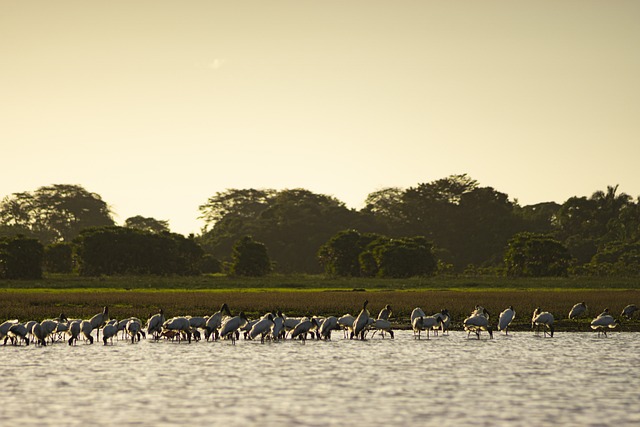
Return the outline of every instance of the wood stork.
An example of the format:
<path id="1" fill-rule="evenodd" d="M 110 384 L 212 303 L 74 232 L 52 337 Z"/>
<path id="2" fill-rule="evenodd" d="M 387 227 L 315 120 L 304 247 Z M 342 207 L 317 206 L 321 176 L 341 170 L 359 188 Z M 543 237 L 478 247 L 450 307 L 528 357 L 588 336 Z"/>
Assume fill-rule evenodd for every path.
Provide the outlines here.
<path id="1" fill-rule="evenodd" d="M 298 338 L 302 340 L 302 341 L 306 341 L 306 337 L 309 332 L 318 327 L 318 324 L 315 318 L 306 319 L 297 324 L 291 333 L 291 339 L 295 339 Z"/>
<path id="2" fill-rule="evenodd" d="M 219 337 L 219 330 L 223 322 L 225 316 L 231 317 L 231 313 L 227 304 L 223 303 L 221 306 L 220 310 L 215 313 L 208 318 L 205 327 L 205 338 L 208 342 L 210 336 L 213 335 L 213 340 L 217 340 Z"/>
<path id="3" fill-rule="evenodd" d="M 628 305 L 621 311 L 621 316 L 625 317 L 628 319 L 632 319 L 635 313 L 639 310 L 637 306 L 633 304 L 629 305 Z"/>
<path id="4" fill-rule="evenodd" d="M 590 325 L 592 329 L 598 331 L 598 337 L 602 333 L 606 338 L 607 334 L 606 327 L 611 329 L 615 328 L 618 324 L 616 320 L 609 314 L 602 314 L 594 319 L 593 319 Z"/>
<path id="5" fill-rule="evenodd" d="M 42 329 L 41 324 L 36 322 L 32 329 L 32 333 L 36 340 L 36 344 L 43 345 L 41 346 L 46 346 L 46 337 L 44 334 Z"/>
<path id="6" fill-rule="evenodd" d="M 236 338 L 236 334 L 240 328 L 246 324 L 249 321 L 243 311 L 238 316 L 232 317 L 226 320 L 222 325 L 220 329 L 220 337 L 224 339 L 230 338 L 233 344 L 235 345 Z"/>
<path id="7" fill-rule="evenodd" d="M 285 334 L 284 319 L 283 315 L 281 311 L 277 311 L 277 315 L 273 318 L 274 322 L 272 328 L 271 334 L 273 340 L 278 340 L 284 337 Z"/>
<path id="8" fill-rule="evenodd" d="M 584 301 L 576 304 L 572 307 L 569 313 L 569 319 L 573 320 L 578 318 L 586 314 L 587 310 L 587 306 Z"/>
<path id="9" fill-rule="evenodd" d="M 484 316 L 488 321 L 490 317 L 490 315 L 489 311 L 484 308 L 483 306 L 477 305 L 471 315 L 472 318 L 475 315 L 480 315 Z"/>
<path id="10" fill-rule="evenodd" d="M 356 340 L 359 336 L 361 340 L 364 340 L 365 331 L 366 327 L 370 324 L 370 318 L 368 310 L 367 311 L 368 300 L 364 300 L 363 307 L 354 322 L 353 330 L 351 338 L 356 337 Z"/>
<path id="11" fill-rule="evenodd" d="M 94 339 L 93 338 L 91 334 L 93 328 L 92 327 L 90 322 L 86 320 L 82 320 L 80 324 L 80 330 L 82 334 L 89 342 L 89 344 L 93 344 Z"/>
<path id="12" fill-rule="evenodd" d="M 136 337 L 140 343 L 141 337 L 144 333 L 142 330 L 142 323 L 139 319 L 135 318 L 130 318 L 126 324 L 125 329 L 129 336 L 131 337 L 132 343 L 136 343 L 135 342 Z"/>
<path id="13" fill-rule="evenodd" d="M 108 340 L 111 340 L 111 344 L 113 345 L 113 337 L 117 335 L 118 332 L 117 323 L 109 323 L 103 327 L 103 340 L 105 347 L 107 344 Z"/>
<path id="14" fill-rule="evenodd" d="M 72 345 L 77 344 L 77 339 L 81 332 L 81 325 L 82 321 L 80 320 L 75 320 L 71 322 L 70 321 L 69 327 L 67 331 L 67 333 L 70 337 L 68 341 L 67 341 L 69 345 Z"/>
<path id="15" fill-rule="evenodd" d="M 189 320 L 185 317 L 179 317 L 175 317 L 168 320 L 164 322 L 163 326 L 163 330 L 175 331 L 180 333 L 184 333 L 187 337 L 188 343 L 191 343 L 192 332 Z"/>
<path id="16" fill-rule="evenodd" d="M 20 339 L 28 346 L 29 344 L 28 331 L 24 324 L 20 323 L 12 324 L 7 333 L 11 340 L 13 345 L 17 345 Z"/>
<path id="17" fill-rule="evenodd" d="M 99 341 L 99 336 L 100 328 L 104 326 L 109 320 L 108 307 L 104 306 L 102 312 L 97 314 L 92 317 L 89 321 L 93 330 L 97 330 L 97 338 Z"/>
<path id="18" fill-rule="evenodd" d="M 264 343 L 265 337 L 272 329 L 274 322 L 274 317 L 272 313 L 268 313 L 260 319 L 253 325 L 248 334 L 249 339 L 253 340 L 260 335 L 261 337 L 261 343 Z"/>
<path id="19" fill-rule="evenodd" d="M 379 319 L 374 320 L 371 326 L 373 330 L 372 339 L 376 332 L 380 331 L 383 339 L 384 337 L 384 332 L 388 333 L 393 340 L 394 336 L 394 333 L 392 329 L 392 325 L 390 321 L 386 319 Z"/>
<path id="20" fill-rule="evenodd" d="M 498 323 L 498 330 L 505 332 L 505 335 L 508 335 L 508 328 L 510 324 L 515 317 L 515 312 L 512 306 L 510 306 L 506 309 L 500 313 Z"/>
<path id="21" fill-rule="evenodd" d="M 58 322 L 54 320 L 48 319 L 46 320 L 45 320 L 40 323 L 41 327 L 42 334 L 44 335 L 45 339 L 50 338 L 51 338 L 51 342 L 53 342 L 53 335 L 55 332 L 58 326 Z"/>
<path id="22" fill-rule="evenodd" d="M 147 322 L 147 334 L 152 334 L 155 340 L 159 339 L 162 332 L 162 327 L 166 320 L 164 316 L 163 308 L 161 308 L 158 313 L 150 317 Z"/>
<path id="23" fill-rule="evenodd" d="M 386 320 L 387 320 L 391 317 L 392 313 L 391 307 L 388 303 L 379 313 L 377 319 Z"/>
<path id="24" fill-rule="evenodd" d="M 340 326 L 338 322 L 338 318 L 334 316 L 328 316 L 324 321 L 320 327 L 319 332 L 320 338 L 327 340 L 331 340 L 331 331 L 340 329 Z"/>
<path id="25" fill-rule="evenodd" d="M 534 310 L 532 318 L 532 329 L 537 326 L 538 335 L 541 327 L 543 330 L 543 336 L 547 336 L 547 328 L 549 331 L 549 336 L 553 338 L 554 330 L 554 318 L 552 314 L 548 312 L 542 312 L 539 307 Z"/>
<path id="26" fill-rule="evenodd" d="M 417 307 L 413 309 L 413 310 L 410 317 L 411 323 L 412 325 L 414 321 L 414 320 L 419 317 L 426 317 L 426 315 L 424 311 L 421 308 Z"/>
<path id="27" fill-rule="evenodd" d="M 438 329 L 442 330 L 442 336 L 448 331 L 451 326 L 451 317 L 448 310 L 445 308 L 439 311 L 440 312 L 428 317 L 433 317 L 438 321 L 431 327 L 434 335 L 438 335 Z"/>
<path id="28" fill-rule="evenodd" d="M 480 310 L 476 309 L 472 315 L 463 321 L 464 328 L 468 333 L 468 337 L 471 332 L 476 333 L 477 339 L 481 339 L 480 338 L 481 331 L 487 331 L 490 337 L 493 338 L 492 328 L 489 325 L 488 314 L 485 314 L 485 310 Z"/>
<path id="29" fill-rule="evenodd" d="M 17 319 L 12 319 L 14 320 L 8 320 L 0 324 L 0 339 L 4 339 L 4 345 L 6 345 L 6 343 L 9 338 L 8 334 L 11 327 L 12 326 L 19 323 Z"/>
<path id="30" fill-rule="evenodd" d="M 346 314 L 338 318 L 338 323 L 340 327 L 344 330 L 344 338 L 347 338 L 348 335 L 352 334 L 354 321 L 355 321 L 355 317 L 350 314 Z"/>

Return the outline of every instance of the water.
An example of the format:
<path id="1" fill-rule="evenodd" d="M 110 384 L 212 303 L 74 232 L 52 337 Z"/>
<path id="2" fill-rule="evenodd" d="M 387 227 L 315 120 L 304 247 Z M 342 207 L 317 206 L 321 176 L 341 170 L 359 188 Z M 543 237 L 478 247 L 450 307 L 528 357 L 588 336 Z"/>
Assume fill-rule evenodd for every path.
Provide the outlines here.
<path id="1" fill-rule="evenodd" d="M 78 426 L 82 425 L 155 426 L 171 425 L 280 426 L 328 426 L 420 423 L 426 425 L 522 426 L 541 425 L 619 426 L 640 424 L 640 333 L 610 333 L 608 338 L 597 338 L 596 333 L 559 333 L 550 340 L 523 331 L 508 337 L 497 334 L 495 339 L 467 339 L 463 332 L 416 341 L 410 331 L 396 331 L 396 340 L 373 338 L 364 342 L 344 340 L 339 332 L 331 342 L 288 342 L 262 344 L 251 341 L 182 344 L 147 340 L 134 344 L 119 340 L 112 346 L 78 344 L 75 348 L 62 343 L 44 347 L 0 347 L 0 362 L 3 369 L 0 390 L 0 423 L 4 426 L 25 425 Z"/>

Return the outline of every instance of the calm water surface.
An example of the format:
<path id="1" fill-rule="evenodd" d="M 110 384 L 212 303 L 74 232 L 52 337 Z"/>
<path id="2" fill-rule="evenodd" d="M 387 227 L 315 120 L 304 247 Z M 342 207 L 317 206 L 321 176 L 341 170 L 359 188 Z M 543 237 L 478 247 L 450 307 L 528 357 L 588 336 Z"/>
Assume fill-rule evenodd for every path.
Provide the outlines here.
<path id="1" fill-rule="evenodd" d="M 605 339 L 590 333 L 558 333 L 552 340 L 523 332 L 507 337 L 497 334 L 495 339 L 467 339 L 465 333 L 455 332 L 428 340 L 414 340 L 411 331 L 397 331 L 395 340 L 374 338 L 363 342 L 344 340 L 339 332 L 331 342 L 288 342 L 262 344 L 250 341 L 181 344 L 146 340 L 135 344 L 117 340 L 113 346 L 53 344 L 45 348 L 0 346 L 0 361 L 3 371 L 0 392 L 0 426 L 39 425 L 60 425 L 149 426 L 173 425 L 286 426 L 369 425 L 419 423 L 424 425 L 525 426 L 536 425 L 617 426 L 640 425 L 640 333 L 612 333 Z"/>

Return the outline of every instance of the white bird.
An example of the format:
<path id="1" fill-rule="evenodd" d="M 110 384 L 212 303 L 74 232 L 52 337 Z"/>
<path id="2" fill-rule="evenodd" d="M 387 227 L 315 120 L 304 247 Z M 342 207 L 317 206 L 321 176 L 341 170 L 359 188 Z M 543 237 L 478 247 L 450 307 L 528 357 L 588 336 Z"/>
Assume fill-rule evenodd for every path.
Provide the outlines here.
<path id="1" fill-rule="evenodd" d="M 498 330 L 505 331 L 505 335 L 508 335 L 508 328 L 510 324 L 515 317 L 515 312 L 512 306 L 510 306 L 502 312 L 500 314 L 498 322 Z"/>
<path id="2" fill-rule="evenodd" d="M 353 325 L 355 320 L 354 316 L 350 314 L 346 314 L 338 318 L 338 323 L 340 326 L 344 331 L 344 338 L 347 338 L 348 334 L 353 332 Z"/>
<path id="3" fill-rule="evenodd" d="M 186 316 L 189 320 L 192 333 L 195 340 L 199 341 L 201 335 L 199 329 L 205 330 L 206 335 L 206 323 L 208 318 L 200 316 Z"/>
<path id="4" fill-rule="evenodd" d="M 628 305 L 622 310 L 621 315 L 631 320 L 635 313 L 639 310 L 637 306 L 633 304 L 629 305 Z"/>
<path id="5" fill-rule="evenodd" d="M 306 341 L 306 335 L 318 326 L 317 320 L 314 318 L 310 319 L 306 319 L 298 323 L 291 333 L 291 339 L 295 339 L 299 337 L 301 340 Z"/>
<path id="6" fill-rule="evenodd" d="M 45 320 L 40 323 L 41 327 L 41 331 L 43 335 L 45 340 L 50 337 L 54 334 L 58 326 L 58 322 L 54 320 L 48 319 L 46 320 Z M 50 340 L 53 342 L 53 339 Z"/>
<path id="7" fill-rule="evenodd" d="M 97 339 L 99 339 L 100 328 L 104 326 L 109 320 L 108 308 L 106 305 L 103 309 L 102 313 L 99 313 L 93 316 L 89 321 L 93 330 L 97 330 Z"/>
<path id="8" fill-rule="evenodd" d="M 285 315 L 283 315 L 284 321 L 284 327 L 287 332 L 289 332 L 293 331 L 296 326 L 302 321 L 305 319 L 301 317 L 289 317 Z"/>
<path id="9" fill-rule="evenodd" d="M 191 343 L 191 339 L 192 335 L 191 328 L 189 320 L 185 317 L 175 317 L 164 322 L 163 326 L 163 330 L 171 331 L 180 333 L 180 334 L 184 333 L 187 337 L 188 343 Z"/>
<path id="10" fill-rule="evenodd" d="M 68 341 L 69 346 L 77 343 L 77 339 L 81 331 L 81 325 L 82 321 L 80 320 L 77 320 L 70 322 L 67 332 L 67 333 L 70 337 Z"/>
<path id="11" fill-rule="evenodd" d="M 160 309 L 158 313 L 150 317 L 147 322 L 147 334 L 152 334 L 155 340 L 159 339 L 162 332 L 162 326 L 166 320 L 164 316 L 163 309 Z"/>
<path id="12" fill-rule="evenodd" d="M 29 344 L 28 331 L 24 324 L 16 323 L 11 326 L 8 331 L 8 335 L 14 345 L 17 345 L 20 338 L 28 346 Z"/>
<path id="13" fill-rule="evenodd" d="M 448 331 L 451 325 L 451 318 L 447 309 L 443 309 L 440 313 L 435 314 L 433 317 L 440 318 L 442 321 L 440 326 L 437 325 L 433 328 L 436 332 L 439 326 L 444 334 Z"/>
<path id="14" fill-rule="evenodd" d="M 468 333 L 468 337 L 471 332 L 475 333 L 478 339 L 480 338 L 481 331 L 487 331 L 490 337 L 493 338 L 492 328 L 489 325 L 488 313 L 481 307 L 477 307 L 471 316 L 467 318 L 463 321 L 464 328 Z"/>
<path id="15" fill-rule="evenodd" d="M 354 322 L 353 330 L 351 338 L 359 336 L 361 340 L 364 340 L 365 328 L 370 324 L 369 319 L 370 319 L 368 309 L 367 311 L 368 300 L 364 300 L 363 307 Z"/>
<path id="16" fill-rule="evenodd" d="M 372 335 L 372 339 L 377 331 L 381 331 L 381 335 L 384 339 L 384 332 L 388 332 L 391 338 L 394 339 L 394 333 L 392 329 L 392 325 L 390 321 L 386 319 L 379 319 L 374 320 L 371 326 L 374 331 Z"/>
<path id="17" fill-rule="evenodd" d="M 135 342 L 136 337 L 139 343 L 141 338 L 142 330 L 142 324 L 140 320 L 136 318 L 130 318 L 125 327 L 126 332 L 127 332 L 131 338 L 133 344 Z"/>
<path id="18" fill-rule="evenodd" d="M 430 330 L 435 327 L 439 325 L 442 327 L 442 318 L 436 315 L 437 316 L 422 316 L 414 318 L 412 322 L 412 326 L 414 334 L 414 338 L 416 338 L 416 331 L 417 333 L 417 339 L 421 339 L 421 331 L 427 331 L 427 339 L 429 339 Z"/>
<path id="19" fill-rule="evenodd" d="M 424 317 L 420 316 L 412 319 L 412 329 L 414 333 L 414 339 L 420 339 L 420 335 L 422 330 L 424 330 L 424 324 L 423 326 Z"/>
<path id="20" fill-rule="evenodd" d="M 331 332 L 334 330 L 339 330 L 340 326 L 338 320 L 335 316 L 328 316 L 324 321 L 320 327 L 319 332 L 320 338 L 327 340 L 331 340 Z"/>
<path id="21" fill-rule="evenodd" d="M 552 314 L 548 312 L 542 312 L 539 307 L 534 310 L 532 318 L 532 329 L 536 326 L 538 327 L 537 332 L 539 333 L 541 326 L 543 330 L 543 336 L 547 336 L 547 330 L 548 328 L 550 337 L 553 337 L 554 331 L 554 318 Z"/>
<path id="22" fill-rule="evenodd" d="M 472 318 L 475 315 L 481 315 L 485 317 L 488 321 L 490 317 L 490 313 L 483 307 L 479 305 L 477 305 L 471 315 Z"/>
<path id="23" fill-rule="evenodd" d="M 227 303 L 223 303 L 219 311 L 210 316 L 207 320 L 205 327 L 205 338 L 207 342 L 213 333 L 213 340 L 217 340 L 219 337 L 219 330 L 222 324 L 224 316 L 232 317 Z"/>
<path id="24" fill-rule="evenodd" d="M 586 313 L 587 311 L 587 307 L 584 301 L 579 303 L 575 304 L 571 309 L 569 313 L 569 319 L 575 319 L 580 317 Z"/>
<path id="25" fill-rule="evenodd" d="M 33 330 L 34 326 L 39 322 L 32 320 L 25 322 L 24 324 L 28 331 L 28 335 L 30 336 L 31 343 L 35 342 L 34 337 Z"/>
<path id="26" fill-rule="evenodd" d="M 113 346 L 113 337 L 116 336 L 118 331 L 117 326 L 117 322 L 115 323 L 109 323 L 103 327 L 103 341 L 105 346 L 107 345 L 107 341 L 110 340 Z"/>
<path id="27" fill-rule="evenodd" d="M 274 340 L 278 340 L 284 337 L 285 331 L 284 322 L 284 318 L 282 312 L 278 311 L 276 316 L 274 317 L 274 321 L 271 332 L 272 338 Z"/>
<path id="28" fill-rule="evenodd" d="M 614 329 L 618 324 L 616 320 L 609 314 L 602 314 L 591 321 L 590 325 L 592 329 L 598 331 L 598 337 L 602 333 L 606 337 L 607 335 L 606 328 Z"/>
<path id="29" fill-rule="evenodd" d="M 19 323 L 17 319 L 12 319 L 14 320 L 10 320 L 3 322 L 0 326 L 0 339 L 4 339 L 4 343 L 6 346 L 6 343 L 9 337 L 8 336 L 9 330 L 14 324 L 18 324 Z"/>
<path id="30" fill-rule="evenodd" d="M 420 308 L 418 307 L 413 309 L 410 319 L 412 324 L 413 324 L 414 320 L 419 317 L 426 317 L 426 315 L 424 311 Z"/>
<path id="31" fill-rule="evenodd" d="M 41 346 L 46 346 L 46 338 L 42 330 L 41 324 L 36 322 L 36 323 L 37 324 L 33 325 L 32 332 L 33 334 L 36 339 L 36 344 L 43 345 Z"/>
<path id="32" fill-rule="evenodd" d="M 392 313 L 391 307 L 388 303 L 379 313 L 377 319 L 387 320 L 391 317 Z"/>
<path id="33" fill-rule="evenodd" d="M 86 320 L 82 320 L 80 324 L 80 330 L 83 335 L 89 342 L 89 344 L 92 344 L 94 340 L 91 334 L 91 333 L 93 329 L 90 322 Z"/>
<path id="34" fill-rule="evenodd" d="M 234 345 L 236 340 L 237 334 L 239 329 L 245 325 L 248 321 L 243 311 L 238 316 L 232 317 L 226 320 L 222 325 L 220 329 L 220 337 L 224 339 L 230 338 Z"/>
<path id="35" fill-rule="evenodd" d="M 248 335 L 250 339 L 254 339 L 260 335 L 261 337 L 261 343 L 264 343 L 265 336 L 271 331 L 274 324 L 274 317 L 271 313 L 267 313 L 265 316 L 260 319 L 254 324 L 250 330 Z"/>

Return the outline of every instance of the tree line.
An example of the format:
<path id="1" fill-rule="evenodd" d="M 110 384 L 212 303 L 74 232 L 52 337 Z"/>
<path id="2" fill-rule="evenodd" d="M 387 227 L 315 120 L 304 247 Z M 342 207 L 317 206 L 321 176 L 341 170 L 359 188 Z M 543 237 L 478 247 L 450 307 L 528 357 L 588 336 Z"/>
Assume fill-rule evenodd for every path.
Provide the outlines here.
<path id="1" fill-rule="evenodd" d="M 214 194 L 198 208 L 205 225 L 199 234 L 186 237 L 170 232 L 168 222 L 140 216 L 129 218 L 120 227 L 115 224 L 110 208 L 98 195 L 76 185 L 54 185 L 5 197 L 0 203 L 0 237 L 5 236 L 0 248 L 0 265 L 6 265 L 8 241 L 18 235 L 35 240 L 43 245 L 43 258 L 51 259 L 56 252 L 72 253 L 73 267 L 82 274 L 114 274 L 123 263 L 114 256 L 103 266 L 96 261 L 111 251 L 124 253 L 123 258 L 141 260 L 131 271 L 140 274 L 193 274 L 219 269 L 240 274 L 248 267 L 232 267 L 238 260 L 237 245 L 252 243 L 264 246 L 264 254 L 251 259 L 260 266 L 261 275 L 268 272 L 401 277 L 440 272 L 526 276 L 581 274 L 608 275 L 637 275 L 640 271 L 640 201 L 618 191 L 618 186 L 610 186 L 589 196 L 571 197 L 563 203 L 548 202 L 525 206 L 494 188 L 482 186 L 468 175 L 454 175 L 405 189 L 393 187 L 381 189 L 368 195 L 363 210 L 350 209 L 336 198 L 302 189 L 229 189 Z M 97 250 L 94 255 L 87 247 Z"/>

